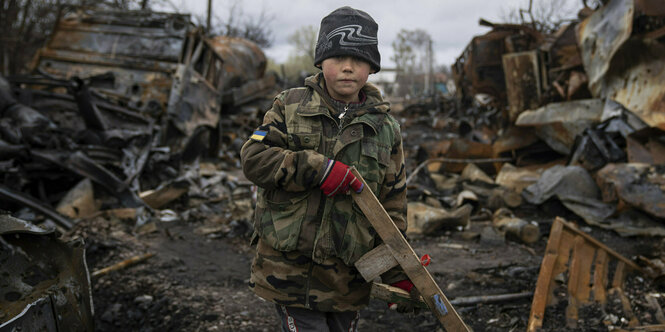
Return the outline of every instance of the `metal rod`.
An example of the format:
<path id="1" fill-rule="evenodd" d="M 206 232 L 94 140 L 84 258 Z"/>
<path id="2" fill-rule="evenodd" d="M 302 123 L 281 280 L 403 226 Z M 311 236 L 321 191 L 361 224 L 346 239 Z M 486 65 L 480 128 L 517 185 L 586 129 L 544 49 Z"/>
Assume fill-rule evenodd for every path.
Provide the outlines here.
<path id="1" fill-rule="evenodd" d="M 147 253 L 147 254 L 135 256 L 123 261 L 93 272 L 91 275 L 91 277 L 95 278 L 105 274 L 107 274 L 113 271 L 120 270 L 148 259 L 155 255 L 154 253 Z"/>

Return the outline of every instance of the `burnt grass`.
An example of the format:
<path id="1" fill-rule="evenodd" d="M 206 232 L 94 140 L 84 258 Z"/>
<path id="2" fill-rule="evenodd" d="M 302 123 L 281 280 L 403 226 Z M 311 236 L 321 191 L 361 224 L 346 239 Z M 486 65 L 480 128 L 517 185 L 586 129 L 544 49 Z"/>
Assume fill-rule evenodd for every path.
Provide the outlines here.
<path id="1" fill-rule="evenodd" d="M 134 256 L 152 252 L 155 256 L 141 263 L 92 279 L 95 325 L 97 331 L 279 331 L 274 307 L 252 294 L 247 287 L 253 250 L 248 244 L 248 234 L 233 236 L 216 234 L 205 235 L 197 231 L 203 224 L 199 221 L 182 220 L 157 224 L 157 228 L 148 232 L 137 230 L 128 221 L 99 218 L 81 221 L 66 237 L 83 237 L 86 242 L 86 258 L 91 272 Z M 486 223 L 475 223 L 465 232 L 448 232 L 410 241 L 417 253 L 431 253 L 434 262 L 428 269 L 448 298 L 514 293 L 534 290 L 542 257 L 547 241 L 547 233 L 536 245 L 528 246 L 512 242 L 486 243 L 476 237 L 467 238 L 464 233 L 480 232 Z M 607 331 L 611 329 L 628 327 L 629 317 L 623 312 L 620 299 L 610 294 L 604 307 L 592 302 L 581 307 L 575 329 L 566 326 L 567 291 L 563 285 L 555 289 L 556 304 L 546 308 L 543 331 Z M 462 318 L 474 331 L 523 331 L 527 328 L 532 297 L 505 302 L 455 307 Z M 429 311 L 404 315 L 387 309 L 386 303 L 371 299 L 370 305 L 360 313 L 359 331 L 444 331 Z M 645 295 L 656 291 L 652 282 L 646 276 L 630 274 L 623 290 L 640 325 L 657 324 L 656 314 L 647 303 Z M 638 254 L 637 250 L 651 250 L 658 244 L 656 239 L 640 239 L 641 246 L 634 246 L 636 239 L 626 239 L 602 230 L 590 229 L 592 235 L 627 257 Z M 464 250 L 441 248 L 440 243 L 463 245 Z"/>

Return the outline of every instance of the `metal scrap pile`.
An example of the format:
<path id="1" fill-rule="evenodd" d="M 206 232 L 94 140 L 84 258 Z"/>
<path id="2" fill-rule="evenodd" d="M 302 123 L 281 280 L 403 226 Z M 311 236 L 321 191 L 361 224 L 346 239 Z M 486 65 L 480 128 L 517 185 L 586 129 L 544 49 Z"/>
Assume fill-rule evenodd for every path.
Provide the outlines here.
<path id="1" fill-rule="evenodd" d="M 456 130 L 457 134 L 436 140 L 428 140 L 417 147 L 417 159 L 420 165 L 411 175 L 410 196 L 409 225 L 411 235 L 439 234 L 442 229 L 469 230 L 470 221 L 491 220 L 491 227 L 475 235 L 487 241 L 509 239 L 528 244 L 538 241 L 540 233 L 552 222 L 516 216 L 515 212 L 525 205 L 541 207 L 555 200 L 578 220 L 600 228 L 612 230 L 623 236 L 665 236 L 665 80 L 665 9 L 661 1 L 641 0 L 612 0 L 593 11 L 587 8 L 580 12 L 581 20 L 573 22 L 552 35 L 543 35 L 524 25 L 503 25 L 480 22 L 493 27 L 491 32 L 474 38 L 453 67 L 459 96 L 466 107 L 457 109 L 458 121 L 449 120 L 446 129 Z M 566 312 L 569 328 L 574 328 L 577 321 L 577 308 L 572 309 L 574 299 L 588 304 L 593 297 L 578 295 L 576 287 L 569 284 L 567 289 L 573 297 Z M 594 252 L 577 252 L 572 237 L 559 256 L 576 255 L 588 265 L 599 264 Z M 542 324 L 542 311 L 531 316 L 530 329 L 534 330 Z M 658 266 L 661 258 L 642 258 L 641 265 Z M 552 296 L 545 292 L 538 305 L 552 304 Z M 633 318 L 629 326 L 655 322 Z M 662 276 L 665 270 L 657 268 L 650 271 L 650 276 Z M 613 285 L 620 288 L 624 284 L 623 274 Z M 567 275 L 558 282 L 572 282 L 573 275 Z M 624 324 L 615 322 L 602 324 L 617 326 Z M 553 278 L 561 270 L 543 278 Z M 589 279 L 591 273 L 585 275 L 576 277 Z"/>
<path id="2" fill-rule="evenodd" d="M 79 11 L 68 14 L 60 20 L 48 43 L 34 58 L 31 74 L 0 79 L 0 208 L 30 223 L 0 213 L 0 259 L 5 262 L 0 293 L 0 330 L 92 330 L 92 302 L 88 272 L 84 262 L 82 241 L 66 245 L 55 238 L 54 227 L 65 233 L 82 220 L 100 218 L 126 220 L 139 235 L 155 231 L 157 222 L 168 222 L 179 218 L 206 221 L 196 230 L 210 237 L 231 233 L 244 234 L 249 226 L 243 222 L 253 210 L 241 199 L 252 197 L 248 187 L 232 173 L 238 170 L 239 138 L 247 137 L 278 90 L 276 75 L 266 72 L 266 56 L 254 43 L 240 38 L 218 37 L 210 38 L 190 22 L 189 15 L 135 11 Z M 178 212 L 171 209 L 186 195 L 185 207 Z"/>
<path id="3" fill-rule="evenodd" d="M 657 1 L 639 0 L 614 0 L 592 12 L 587 8 L 581 12 L 588 17 L 564 27 L 554 35 L 543 35 L 524 25 L 491 25 L 494 29 L 486 35 L 475 37 L 453 67 L 461 99 L 485 99 L 500 110 L 508 124 L 500 126 L 495 123 L 483 124 L 484 113 L 472 118 L 478 109 L 474 103 L 454 124 L 448 123 L 446 129 L 457 129 L 457 134 L 437 140 L 428 140 L 418 146 L 417 161 L 426 164 L 430 172 L 461 173 L 466 159 L 478 161 L 482 170 L 489 174 L 497 174 L 496 182 L 520 194 L 530 185 L 538 185 L 539 180 L 553 187 L 574 170 L 575 185 L 594 187 L 586 198 L 586 214 L 578 209 L 579 215 L 589 222 L 612 228 L 607 218 L 632 206 L 653 218 L 663 218 L 660 205 L 649 201 L 640 191 L 628 190 L 629 186 L 655 186 L 649 197 L 662 195 L 661 181 L 665 174 L 661 169 L 665 147 L 665 113 L 662 106 L 665 101 L 665 10 Z M 553 196 L 569 203 L 572 199 L 568 196 L 545 190 L 531 189 L 521 196 L 531 203 L 539 204 Z M 634 174 L 632 182 L 609 180 L 610 174 Z M 618 211 L 612 208 L 618 201 L 632 204 L 620 204 Z M 446 188 L 435 179 L 436 188 Z M 570 192 L 582 193 L 581 188 Z"/>
<path id="4" fill-rule="evenodd" d="M 119 208 L 134 208 L 140 225 L 158 207 L 192 189 L 201 195 L 210 179 L 228 178 L 222 170 L 201 172 L 197 163 L 206 158 L 221 158 L 221 167 L 235 167 L 238 162 L 236 137 L 245 137 L 254 127 L 259 112 L 266 108 L 277 88 L 275 75 L 266 73 L 266 57 L 256 45 L 244 39 L 223 37 L 209 38 L 190 22 L 189 15 L 139 11 L 101 12 L 78 11 L 68 14 L 60 21 L 47 45 L 36 54 L 32 68 L 33 75 L 0 78 L 0 185 L 1 209 L 17 212 L 22 218 L 38 222 L 48 221 L 63 229 L 69 229 L 77 218 L 89 216 L 100 210 Z"/>

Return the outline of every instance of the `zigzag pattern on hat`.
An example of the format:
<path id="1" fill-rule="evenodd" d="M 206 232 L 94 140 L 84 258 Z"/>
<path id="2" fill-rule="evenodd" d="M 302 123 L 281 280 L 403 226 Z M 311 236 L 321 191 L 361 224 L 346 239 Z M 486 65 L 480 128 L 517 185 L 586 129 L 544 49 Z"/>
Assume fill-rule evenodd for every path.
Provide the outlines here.
<path id="1" fill-rule="evenodd" d="M 358 25 L 346 25 L 335 29 L 326 35 L 327 39 L 330 40 L 335 36 L 339 35 L 340 37 L 339 44 L 343 46 L 357 46 L 374 45 L 378 44 L 378 39 L 375 37 L 367 36 L 362 34 L 362 26 Z"/>

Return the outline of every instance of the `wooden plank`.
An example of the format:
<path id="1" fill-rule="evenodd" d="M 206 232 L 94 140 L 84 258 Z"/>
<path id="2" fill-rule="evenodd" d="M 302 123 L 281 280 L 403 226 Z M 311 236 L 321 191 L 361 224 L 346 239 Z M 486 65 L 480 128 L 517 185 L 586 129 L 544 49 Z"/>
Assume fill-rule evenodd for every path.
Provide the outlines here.
<path id="1" fill-rule="evenodd" d="M 552 225 L 547 247 L 542 261 L 531 310 L 527 331 L 534 332 L 541 328 L 546 307 L 551 304 L 554 297 L 552 293 L 556 282 L 553 277 L 566 272 L 569 278 L 567 287 L 568 303 L 566 310 L 566 324 L 569 329 L 576 329 L 578 322 L 580 304 L 591 301 L 591 293 L 593 289 L 593 299 L 602 303 L 607 302 L 607 288 L 609 283 L 614 287 L 612 291 L 617 291 L 621 293 L 621 287 L 623 287 L 627 271 L 631 268 L 641 273 L 642 271 L 636 264 L 613 251 L 598 241 L 579 230 L 572 224 L 560 218 L 556 218 Z M 613 280 L 608 280 L 608 271 L 609 261 L 613 257 L 617 260 L 617 265 Z M 631 318 L 630 323 L 633 327 L 640 322 Z M 622 303 L 624 307 L 630 304 L 624 296 Z M 591 270 L 594 266 L 593 279 L 591 281 Z M 634 316 L 633 312 L 625 312 Z M 547 301 L 543 300 L 547 296 Z"/>
<path id="2" fill-rule="evenodd" d="M 577 236 L 575 238 L 572 256 L 570 263 L 568 285 L 568 292 L 572 298 L 577 298 L 578 289 L 579 281 L 578 283 L 579 276 L 579 272 L 581 268 L 582 262 L 581 254 L 582 248 L 584 244 L 584 238 Z"/>
<path id="3" fill-rule="evenodd" d="M 534 332 L 542 327 L 545 309 L 552 299 L 552 291 L 554 287 L 554 282 L 553 278 L 559 256 L 559 249 L 561 245 L 564 225 L 556 218 L 551 228 L 549 237 L 544 257 L 542 261 L 533 298 L 527 332 Z M 565 264 L 560 265 L 565 269 Z"/>
<path id="4" fill-rule="evenodd" d="M 560 228 L 558 237 L 553 244 L 557 246 L 555 251 L 557 255 L 551 277 L 547 301 L 547 305 L 551 305 L 554 301 L 553 290 L 557 283 L 553 277 L 567 271 L 569 267 L 569 261 L 575 238 L 571 232 L 566 231 L 564 224 L 555 220 L 553 228 Z M 552 237 L 552 231 L 549 236 Z M 549 239 L 548 244 L 549 246 Z"/>
<path id="5" fill-rule="evenodd" d="M 578 270 L 577 291 L 577 299 L 582 303 L 589 303 L 591 299 L 591 286 L 592 282 L 591 277 L 591 269 L 596 249 L 593 245 L 589 245 L 585 240 L 579 250 L 580 265 Z"/>
<path id="6" fill-rule="evenodd" d="M 351 172 L 364 183 L 365 189 L 359 194 L 352 191 L 352 196 L 359 207 L 392 253 L 393 256 L 420 293 L 430 309 L 446 330 L 451 332 L 464 331 L 470 331 L 443 293 L 427 270 L 421 263 L 419 258 L 413 250 L 378 200 L 374 195 L 355 168 L 351 168 Z"/>
<path id="7" fill-rule="evenodd" d="M 560 243 L 561 237 L 563 230 L 564 225 L 559 219 L 555 219 L 551 228 L 547 246 L 546 251 L 547 254 L 558 254 L 559 250 Z"/>
<path id="8" fill-rule="evenodd" d="M 582 268 L 583 260 L 583 256 L 584 238 L 575 235 L 574 245 L 572 255 L 570 262 L 568 285 L 568 304 L 566 308 L 566 326 L 572 329 L 577 328 L 577 322 L 579 318 L 579 302 L 580 304 L 578 293 L 580 281 L 580 272 Z"/>
<path id="9" fill-rule="evenodd" d="M 559 242 L 558 255 L 554 271 L 554 275 L 557 275 L 568 270 L 570 257 L 575 243 L 575 237 L 574 233 L 569 232 L 564 228 L 562 231 Z"/>
<path id="10" fill-rule="evenodd" d="M 596 258 L 595 262 L 594 277 L 592 290 L 594 295 L 594 300 L 602 304 L 606 303 L 607 271 L 608 273 L 608 257 L 607 252 L 602 249 L 598 249 Z"/>
<path id="11" fill-rule="evenodd" d="M 411 298 L 410 293 L 400 288 L 380 283 L 373 282 L 372 285 L 370 296 L 376 299 L 382 300 L 389 303 L 407 304 L 426 309 L 428 309 L 427 305 L 420 296 L 420 301 L 415 301 Z"/>
<path id="12" fill-rule="evenodd" d="M 606 251 L 617 259 L 623 262 L 631 268 L 642 273 L 642 269 L 637 265 L 633 262 L 624 257 L 600 242 L 589 235 L 583 232 L 578 229 L 572 224 L 567 222 L 561 218 L 557 217 L 555 221 L 558 220 L 566 226 L 566 229 L 569 230 L 577 235 L 581 236 L 587 241 L 599 248 L 601 248 Z"/>
<path id="13" fill-rule="evenodd" d="M 568 304 L 566 308 L 566 327 L 569 329 L 574 330 L 578 328 L 579 312 L 579 302 L 574 296 L 569 296 L 568 300 Z"/>
<path id="14" fill-rule="evenodd" d="M 412 305 L 424 309 L 429 309 L 420 295 L 417 301 L 411 297 L 411 294 L 402 289 L 381 283 L 373 282 L 370 296 L 375 299 L 381 300 L 390 303 L 402 303 Z M 527 292 L 489 295 L 472 296 L 466 297 L 458 297 L 450 301 L 453 305 L 460 306 L 471 306 L 488 303 L 498 303 L 524 299 L 533 296 L 533 292 Z"/>
<path id="15" fill-rule="evenodd" d="M 356 268 L 367 282 L 371 282 L 385 272 L 398 265 L 398 263 L 392 255 L 391 251 L 385 244 L 381 244 L 370 251 L 357 260 L 354 264 Z"/>
<path id="16" fill-rule="evenodd" d="M 557 253 L 550 253 L 545 255 L 542 261 L 533 298 L 527 332 L 534 332 L 542 327 L 545 309 L 552 291 L 551 287 L 552 273 L 557 257 Z"/>
<path id="17" fill-rule="evenodd" d="M 622 288 L 624 283 L 625 279 L 626 266 L 623 261 L 618 261 L 617 264 L 614 275 L 612 283 L 612 288 Z"/>
<path id="18" fill-rule="evenodd" d="M 656 325 L 647 325 L 633 328 L 632 331 L 656 331 L 660 332 L 665 331 L 665 324 L 660 324 Z"/>

